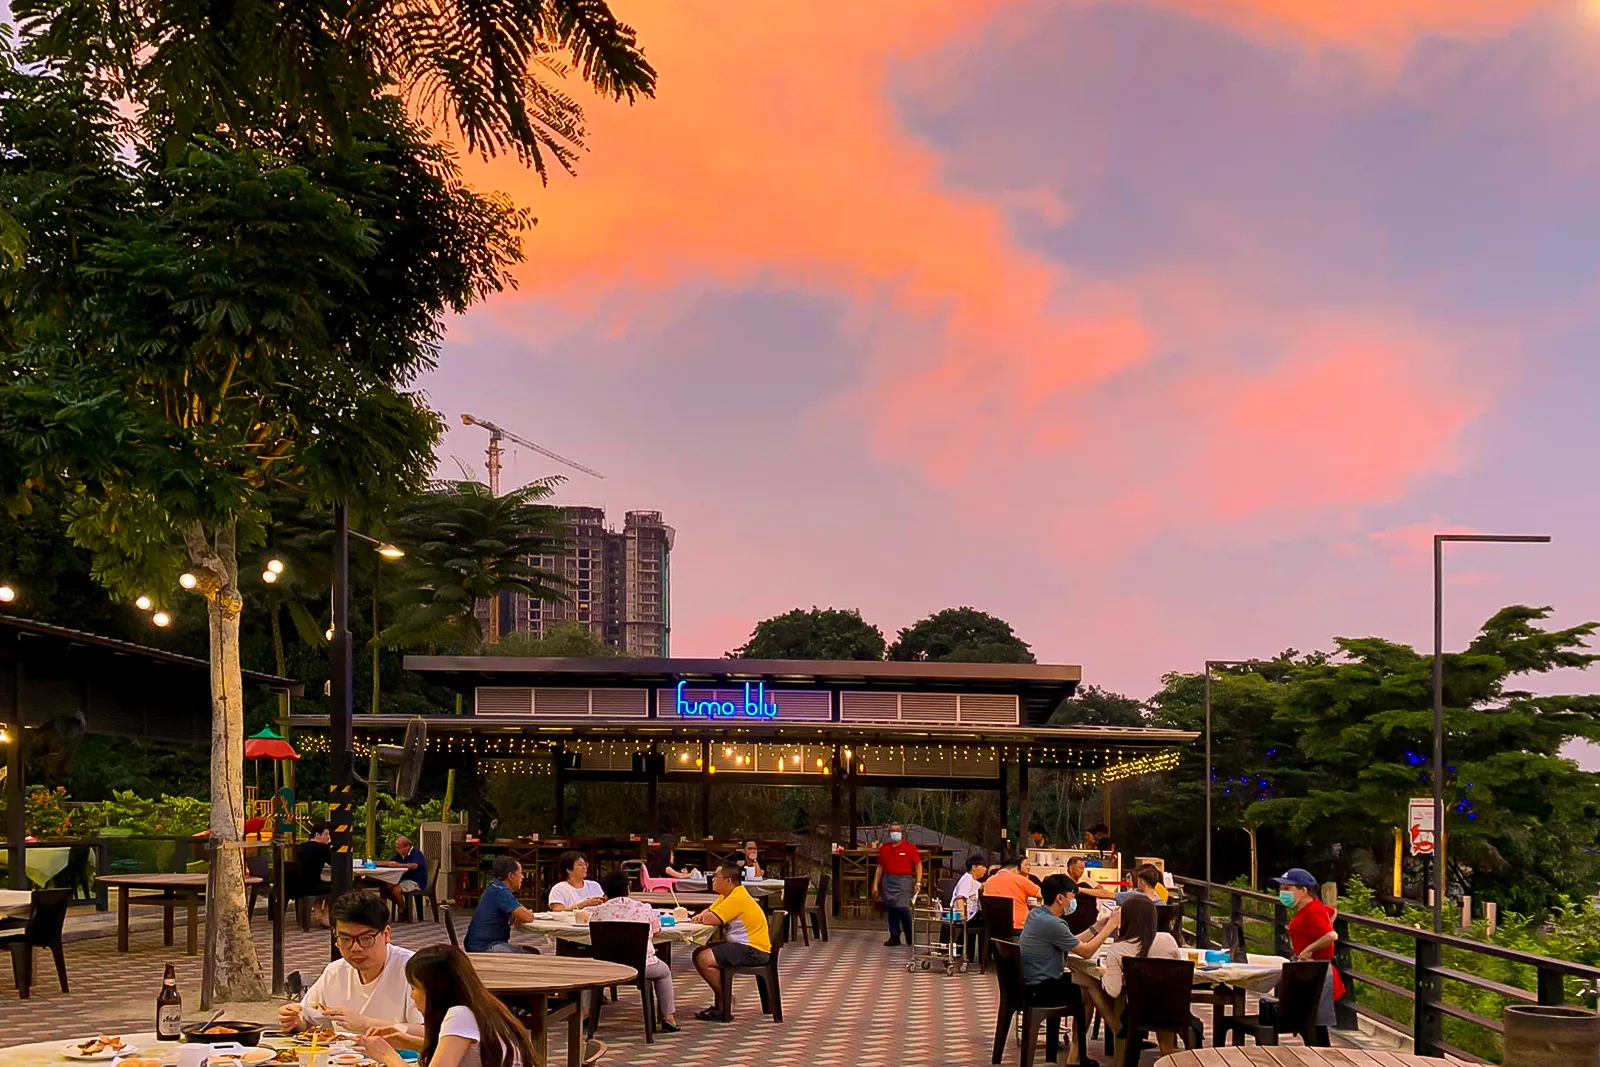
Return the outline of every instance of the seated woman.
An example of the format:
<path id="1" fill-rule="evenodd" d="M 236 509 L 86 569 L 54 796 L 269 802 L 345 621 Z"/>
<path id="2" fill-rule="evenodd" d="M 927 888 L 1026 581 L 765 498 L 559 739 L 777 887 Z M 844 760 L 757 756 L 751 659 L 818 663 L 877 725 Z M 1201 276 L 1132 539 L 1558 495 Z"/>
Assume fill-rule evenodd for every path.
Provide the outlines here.
<path id="1" fill-rule="evenodd" d="M 671 834 L 663 834 L 660 839 L 660 846 L 649 858 L 646 863 L 646 870 L 653 879 L 680 879 L 692 877 L 688 869 L 679 869 L 676 865 L 675 848 L 678 838 Z"/>
<path id="2" fill-rule="evenodd" d="M 1125 984 L 1124 962 L 1129 958 L 1183 959 L 1176 941 L 1170 934 L 1157 931 L 1157 913 L 1155 904 L 1148 896 L 1132 895 L 1120 907 L 1121 922 L 1117 940 L 1106 945 L 1103 954 L 1103 975 L 1100 986 L 1110 998 L 1121 997 Z M 1160 1030 L 1156 1036 L 1161 1055 L 1171 1055 L 1176 1049 L 1174 1032 Z"/>
<path id="3" fill-rule="evenodd" d="M 365 1053 L 384 1067 L 409 1067 L 394 1046 L 418 1049 L 426 1067 L 531 1067 L 536 1061 L 531 1036 L 502 1003 L 485 988 L 465 954 L 449 945 L 433 945 L 419 951 L 406 963 L 405 974 L 416 1009 L 423 1016 L 423 1033 L 420 1040 L 389 1026 L 371 1029 L 357 1042 Z"/>

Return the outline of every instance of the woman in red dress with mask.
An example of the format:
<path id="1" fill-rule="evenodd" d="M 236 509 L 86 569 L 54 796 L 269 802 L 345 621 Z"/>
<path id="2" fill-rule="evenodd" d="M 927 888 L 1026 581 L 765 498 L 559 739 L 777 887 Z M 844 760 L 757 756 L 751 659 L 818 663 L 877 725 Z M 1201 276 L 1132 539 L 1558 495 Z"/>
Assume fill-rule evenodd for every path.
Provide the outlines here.
<path id="1" fill-rule="evenodd" d="M 1329 960 L 1329 979 L 1324 985 L 1316 1022 L 1319 1029 L 1319 1044 L 1326 1044 L 1324 1030 L 1335 1025 L 1334 1002 L 1345 994 L 1345 987 L 1333 963 L 1338 935 L 1333 926 L 1333 913 L 1316 896 L 1318 884 L 1314 876 L 1306 869 L 1292 868 L 1273 881 L 1279 886 L 1279 901 L 1292 911 L 1288 932 L 1291 948 L 1297 960 Z"/>

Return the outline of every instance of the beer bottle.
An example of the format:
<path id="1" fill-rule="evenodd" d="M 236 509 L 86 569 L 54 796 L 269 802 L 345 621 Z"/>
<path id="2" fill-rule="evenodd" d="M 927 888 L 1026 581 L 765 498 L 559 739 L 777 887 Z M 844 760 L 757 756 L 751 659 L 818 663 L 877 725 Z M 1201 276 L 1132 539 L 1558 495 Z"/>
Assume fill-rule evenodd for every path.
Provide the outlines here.
<path id="1" fill-rule="evenodd" d="M 155 1029 L 158 1039 L 164 1041 L 175 1041 L 180 1039 L 182 1022 L 182 1004 L 176 981 L 174 965 L 169 961 L 166 965 L 162 988 L 156 1000 L 156 1022 Z"/>

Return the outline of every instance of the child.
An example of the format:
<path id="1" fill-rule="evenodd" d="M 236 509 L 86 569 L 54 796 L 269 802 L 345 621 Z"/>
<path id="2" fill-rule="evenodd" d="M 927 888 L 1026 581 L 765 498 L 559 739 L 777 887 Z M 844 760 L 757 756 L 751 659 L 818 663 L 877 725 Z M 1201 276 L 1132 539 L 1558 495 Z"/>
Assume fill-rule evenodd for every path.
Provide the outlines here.
<path id="1" fill-rule="evenodd" d="M 527 1031 L 483 985 L 465 954 L 449 945 L 435 945 L 420 950 L 408 961 L 405 972 L 414 1002 L 424 1018 L 424 1034 L 421 1040 L 421 1063 L 427 1067 L 532 1067 L 535 1061 L 531 1038 Z M 388 1038 L 400 1044 L 415 1044 L 393 1028 L 379 1028 L 358 1039 L 363 1052 L 386 1067 L 407 1067 Z"/>

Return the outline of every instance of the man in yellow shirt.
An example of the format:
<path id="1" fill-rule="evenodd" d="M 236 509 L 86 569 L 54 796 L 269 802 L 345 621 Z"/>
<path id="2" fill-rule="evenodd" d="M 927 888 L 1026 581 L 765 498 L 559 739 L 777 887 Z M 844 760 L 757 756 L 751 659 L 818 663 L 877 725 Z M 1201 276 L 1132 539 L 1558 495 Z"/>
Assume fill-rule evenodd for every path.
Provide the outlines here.
<path id="1" fill-rule="evenodd" d="M 713 877 L 712 888 L 720 898 L 707 909 L 691 919 L 696 923 L 723 927 L 724 939 L 716 944 L 696 948 L 693 958 L 696 969 L 713 991 L 714 1005 L 697 1013 L 698 1020 L 732 1020 L 730 1003 L 726 1017 L 721 1002 L 723 966 L 760 966 L 769 962 L 772 949 L 768 927 L 767 915 L 742 884 L 742 868 L 738 862 L 728 862 L 719 867 Z"/>

